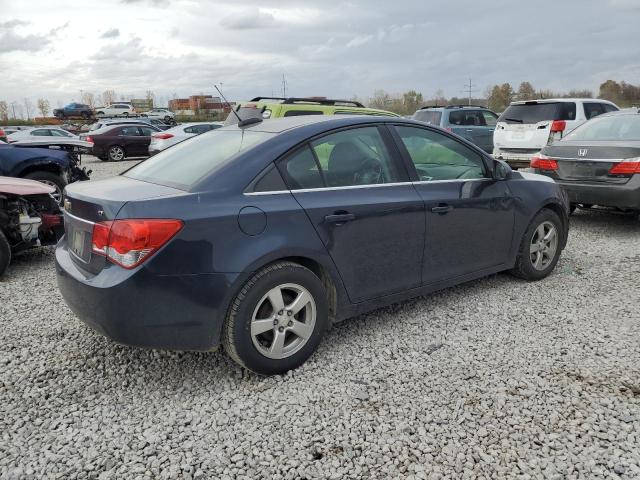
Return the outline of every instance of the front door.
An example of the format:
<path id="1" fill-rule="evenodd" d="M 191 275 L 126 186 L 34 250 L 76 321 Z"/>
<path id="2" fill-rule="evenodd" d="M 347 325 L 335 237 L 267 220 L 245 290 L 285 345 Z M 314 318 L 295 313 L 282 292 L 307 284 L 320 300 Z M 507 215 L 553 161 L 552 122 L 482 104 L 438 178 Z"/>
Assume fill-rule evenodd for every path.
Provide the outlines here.
<path id="1" fill-rule="evenodd" d="M 355 303 L 420 286 L 424 245 L 424 203 L 406 176 L 406 171 L 399 159 L 392 156 L 382 133 L 377 127 L 367 126 L 332 133 L 303 146 L 278 165 L 287 180 L 296 199 L 305 210 L 336 266 L 350 298 Z"/>
<path id="2" fill-rule="evenodd" d="M 462 143 L 449 136 L 434 130 L 418 127 L 396 126 L 395 130 L 406 155 L 408 166 L 415 168 L 416 180 L 414 184 L 426 206 L 426 234 L 423 277 L 422 281 L 426 285 L 506 264 L 510 255 L 514 223 L 514 202 L 506 182 L 493 179 L 481 155 Z"/>

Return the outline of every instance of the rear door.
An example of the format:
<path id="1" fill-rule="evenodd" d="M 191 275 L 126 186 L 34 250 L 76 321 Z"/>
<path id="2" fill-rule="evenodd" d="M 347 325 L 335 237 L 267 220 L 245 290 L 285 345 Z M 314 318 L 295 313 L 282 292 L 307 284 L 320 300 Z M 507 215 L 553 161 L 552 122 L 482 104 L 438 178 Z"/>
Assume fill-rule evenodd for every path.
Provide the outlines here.
<path id="1" fill-rule="evenodd" d="M 424 243 L 424 203 L 408 179 L 387 131 L 374 126 L 360 126 L 329 134 L 304 145 L 280 163 L 279 167 L 297 201 L 303 207 L 339 271 L 351 301 L 355 303 L 420 286 Z"/>
<path id="2" fill-rule="evenodd" d="M 445 134 L 426 128 L 399 125 L 394 127 L 395 135 L 416 180 L 414 184 L 426 207 L 426 236 L 424 257 L 423 284 L 432 284 L 506 264 L 510 256 L 514 223 L 514 200 L 505 181 L 494 180 L 482 156 L 471 148 Z"/>
<path id="3" fill-rule="evenodd" d="M 117 132 L 117 143 L 123 146 L 128 156 L 132 156 L 146 154 L 146 152 L 142 153 L 141 138 L 141 132 L 137 126 L 126 126 L 118 128 Z"/>

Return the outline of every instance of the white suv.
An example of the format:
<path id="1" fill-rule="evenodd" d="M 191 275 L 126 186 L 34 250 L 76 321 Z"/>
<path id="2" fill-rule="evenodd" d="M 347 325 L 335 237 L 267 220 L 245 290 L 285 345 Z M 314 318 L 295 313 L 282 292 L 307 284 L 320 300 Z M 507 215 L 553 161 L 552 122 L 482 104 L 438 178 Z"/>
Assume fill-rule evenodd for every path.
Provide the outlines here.
<path id="1" fill-rule="evenodd" d="M 136 115 L 136 112 L 132 105 L 124 103 L 116 103 L 106 107 L 102 107 L 96 108 L 96 117 L 107 117 L 124 116 L 124 117 Z"/>
<path id="2" fill-rule="evenodd" d="M 514 168 L 529 167 L 530 159 L 537 154 L 547 145 L 567 134 L 577 127 L 591 118 L 601 114 L 619 110 L 617 106 L 611 102 L 599 99 L 582 99 L 562 98 L 514 102 L 499 116 L 493 138 L 494 147 L 493 156 L 497 159 L 504 160 Z"/>
<path id="3" fill-rule="evenodd" d="M 175 114 L 171 111 L 165 108 L 154 108 L 150 110 L 142 113 L 143 116 L 147 116 L 148 118 L 152 118 L 162 120 L 166 122 L 166 123 L 173 122 L 175 118 Z"/>

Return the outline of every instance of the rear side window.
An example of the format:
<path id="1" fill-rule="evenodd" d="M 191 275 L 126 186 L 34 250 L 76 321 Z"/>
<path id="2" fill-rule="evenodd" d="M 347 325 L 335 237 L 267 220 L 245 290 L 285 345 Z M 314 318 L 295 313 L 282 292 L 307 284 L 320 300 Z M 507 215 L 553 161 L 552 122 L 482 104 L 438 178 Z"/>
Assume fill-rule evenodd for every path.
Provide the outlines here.
<path id="1" fill-rule="evenodd" d="M 495 127 L 497 123 L 498 116 L 492 112 L 490 111 L 485 111 L 487 110 L 481 112 L 484 118 L 486 126 Z"/>
<path id="2" fill-rule="evenodd" d="M 613 105 L 608 104 L 604 103 L 606 104 L 602 104 L 605 111 L 605 112 L 609 113 L 610 112 L 619 111 L 619 109 Z"/>
<path id="3" fill-rule="evenodd" d="M 323 188 L 325 184 L 319 168 L 313 153 L 309 147 L 305 146 L 287 159 L 284 164 L 285 169 L 291 188 L 295 190 L 313 188 Z"/>
<path id="4" fill-rule="evenodd" d="M 523 104 L 510 105 L 500 116 L 498 120 L 500 122 L 526 124 L 535 124 L 543 121 L 558 120 L 575 120 L 576 116 L 576 106 L 575 102 L 548 102 L 540 103 L 532 102 Z"/>
<path id="5" fill-rule="evenodd" d="M 604 104 L 600 103 L 584 103 L 584 108 L 585 116 L 587 120 L 599 115 L 605 113 Z"/>
<path id="6" fill-rule="evenodd" d="M 186 142 L 179 143 L 142 162 L 123 174 L 123 176 L 186 190 L 199 181 L 218 170 L 234 158 L 238 153 L 254 147 L 274 136 L 272 133 L 236 129 L 232 130 L 220 129 L 205 135 L 199 135 Z"/>
<path id="7" fill-rule="evenodd" d="M 417 112 L 413 115 L 413 119 L 429 124 L 434 125 L 440 125 L 442 114 L 440 111 L 434 111 L 422 110 Z"/>
<path id="8" fill-rule="evenodd" d="M 477 110 L 460 110 L 456 111 L 451 111 L 449 114 L 449 122 L 451 125 L 468 126 L 485 126 L 485 121 L 481 111 Z"/>
<path id="9" fill-rule="evenodd" d="M 117 135 L 122 136 L 138 136 L 140 135 L 137 127 L 130 126 L 132 127 L 121 127 L 118 131 Z"/>
<path id="10" fill-rule="evenodd" d="M 298 116 L 313 115 L 323 115 L 323 111 L 311 110 L 312 111 L 306 110 L 289 110 L 284 113 L 284 117 Z"/>

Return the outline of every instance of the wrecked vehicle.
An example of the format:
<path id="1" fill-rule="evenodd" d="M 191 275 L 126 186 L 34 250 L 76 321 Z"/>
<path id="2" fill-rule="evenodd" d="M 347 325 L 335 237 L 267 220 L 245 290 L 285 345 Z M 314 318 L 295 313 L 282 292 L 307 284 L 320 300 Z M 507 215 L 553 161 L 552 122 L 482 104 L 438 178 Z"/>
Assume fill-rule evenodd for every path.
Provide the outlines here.
<path id="1" fill-rule="evenodd" d="M 52 195 L 55 191 L 54 187 L 32 180 L 4 177 L 0 176 L 0 277 L 6 270 L 14 254 L 39 246 L 56 244 L 64 233 L 64 227 L 61 210 L 57 202 Z"/>
<path id="2" fill-rule="evenodd" d="M 91 172 L 82 167 L 72 152 L 43 148 L 28 148 L 5 144 L 0 144 L 0 176 L 25 178 L 42 182 L 54 188 L 53 196 L 60 205 L 62 203 L 63 193 L 65 186 L 76 181 L 88 180 Z"/>

